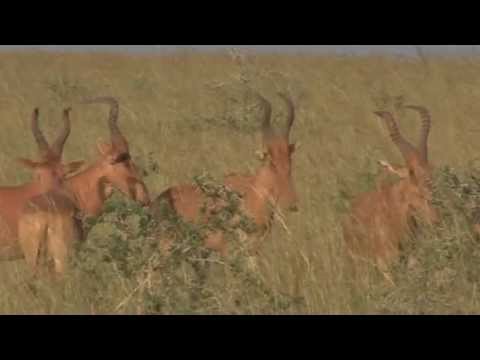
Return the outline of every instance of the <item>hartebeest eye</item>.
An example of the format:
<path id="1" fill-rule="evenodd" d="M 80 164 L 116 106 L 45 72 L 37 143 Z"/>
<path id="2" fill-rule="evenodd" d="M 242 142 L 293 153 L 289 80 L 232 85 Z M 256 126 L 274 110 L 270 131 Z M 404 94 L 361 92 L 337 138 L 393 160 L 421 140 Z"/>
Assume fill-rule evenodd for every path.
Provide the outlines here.
<path id="1" fill-rule="evenodd" d="M 112 162 L 112 164 L 116 164 L 118 163 L 125 162 L 131 159 L 131 157 L 129 153 L 121 153 L 123 154 L 119 154 Z"/>

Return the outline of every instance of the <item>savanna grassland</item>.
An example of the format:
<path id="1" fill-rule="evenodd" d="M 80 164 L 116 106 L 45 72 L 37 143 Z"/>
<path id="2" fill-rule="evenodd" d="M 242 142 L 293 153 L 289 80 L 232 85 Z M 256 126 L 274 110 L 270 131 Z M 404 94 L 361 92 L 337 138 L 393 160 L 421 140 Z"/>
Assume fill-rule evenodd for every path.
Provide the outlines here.
<path id="1" fill-rule="evenodd" d="M 293 173 L 299 197 L 299 213 L 283 213 L 284 221 L 276 221 L 271 236 L 266 239 L 256 260 L 246 257 L 229 262 L 212 255 L 206 282 L 199 286 L 193 272 L 183 260 L 172 261 L 160 271 L 151 263 L 156 261 L 146 212 L 121 196 L 114 196 L 106 206 L 106 214 L 93 223 L 87 242 L 79 248 L 67 277 L 62 283 L 30 278 L 23 260 L 0 263 L 0 314 L 29 313 L 240 314 L 394 314 L 480 313 L 480 243 L 470 232 L 469 221 L 480 187 L 477 158 L 480 153 L 480 60 L 475 58 L 415 58 L 290 55 L 263 55 L 182 53 L 162 56 L 104 54 L 0 53 L 0 184 L 16 184 L 29 180 L 31 175 L 13 160 L 17 157 L 35 157 L 36 149 L 28 126 L 33 107 L 39 106 L 41 124 L 47 136 L 52 136 L 61 119 L 61 108 L 72 104 L 72 133 L 63 151 L 67 160 L 95 160 L 97 139 L 109 137 L 106 122 L 109 108 L 103 105 L 77 105 L 84 97 L 106 95 L 118 97 L 121 106 L 119 125 L 130 142 L 132 156 L 145 172 L 145 180 L 153 197 L 171 185 L 206 178 L 221 180 L 224 172 L 252 172 L 259 163 L 254 152 L 260 149 L 259 112 L 247 88 L 256 89 L 273 103 L 275 125 L 281 126 L 286 111 L 276 94 L 277 90 L 291 93 L 297 106 L 297 118 L 290 137 L 301 146 L 295 151 Z M 443 215 L 442 223 L 434 229 L 426 228 L 404 248 L 405 255 L 392 269 L 395 286 L 389 285 L 374 269 L 366 275 L 368 282 L 356 283 L 343 249 L 340 221 L 354 195 L 373 188 L 380 170 L 376 160 L 402 161 L 399 153 L 390 141 L 385 128 L 372 112 L 379 109 L 395 112 L 403 132 L 414 142 L 418 139 L 419 120 L 414 112 L 403 111 L 401 104 L 419 104 L 428 108 L 432 115 L 429 156 L 435 168 L 435 200 Z M 196 230 L 182 223 L 182 235 L 190 237 Z"/>

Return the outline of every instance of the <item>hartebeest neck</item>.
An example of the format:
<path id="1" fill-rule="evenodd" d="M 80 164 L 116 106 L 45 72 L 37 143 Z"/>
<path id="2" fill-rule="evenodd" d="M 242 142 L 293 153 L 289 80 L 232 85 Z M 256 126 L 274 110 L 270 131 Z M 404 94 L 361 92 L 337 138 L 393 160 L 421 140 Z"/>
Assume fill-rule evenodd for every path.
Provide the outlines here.
<path id="1" fill-rule="evenodd" d="M 255 221 L 257 225 L 262 226 L 266 225 L 270 222 L 272 214 L 272 205 L 275 205 L 278 197 L 278 193 L 273 170 L 270 165 L 265 165 L 260 167 L 254 175 L 244 178 L 248 183 L 247 191 L 245 195 L 245 206 L 246 210 Z"/>
<path id="2" fill-rule="evenodd" d="M 100 163 L 96 163 L 83 171 L 67 179 L 67 186 L 74 196 L 76 204 L 80 210 L 89 216 L 98 216 L 102 210 L 106 198 L 104 188 L 104 180 L 105 176 L 102 165 Z"/>
<path id="3" fill-rule="evenodd" d="M 409 191 L 411 191 L 412 184 L 410 183 L 408 179 L 403 179 L 384 187 L 382 190 L 385 195 L 383 198 L 386 203 L 387 207 L 386 211 L 391 215 L 392 219 L 396 219 L 397 222 L 402 224 L 402 226 L 407 226 L 408 222 L 409 210 L 409 197 L 410 199 Z"/>

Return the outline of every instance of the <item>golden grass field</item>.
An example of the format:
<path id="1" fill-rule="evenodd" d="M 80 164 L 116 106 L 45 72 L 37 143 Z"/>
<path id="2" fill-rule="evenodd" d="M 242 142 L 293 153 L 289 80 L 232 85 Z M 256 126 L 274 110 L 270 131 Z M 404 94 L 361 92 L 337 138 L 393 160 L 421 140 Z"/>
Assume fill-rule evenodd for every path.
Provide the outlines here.
<path id="1" fill-rule="evenodd" d="M 113 270 L 109 278 L 85 277 L 79 270 L 73 271 L 62 284 L 30 279 L 23 260 L 2 263 L 0 267 L 0 314 L 114 313 L 301 314 L 394 314 L 479 313 L 480 245 L 472 235 L 461 209 L 447 209 L 448 217 L 438 229 L 426 229 L 416 240 L 416 246 L 406 250 L 416 260 L 407 266 L 399 262 L 393 270 L 395 286 L 389 286 L 373 270 L 368 285 L 357 284 L 352 276 L 344 252 L 339 222 L 354 195 L 374 188 L 374 178 L 379 172 L 377 160 L 401 161 L 400 154 L 390 142 L 385 129 L 372 112 L 383 109 L 395 111 L 404 134 L 416 142 L 419 122 L 415 113 L 397 111 L 399 103 L 424 105 L 432 112 L 432 128 L 429 144 L 431 162 L 438 170 L 448 165 L 461 174 L 474 173 L 480 146 L 478 139 L 480 128 L 480 61 L 475 58 L 436 57 L 416 58 L 291 55 L 263 55 L 182 53 L 166 56 L 102 54 L 25 53 L 0 53 L 0 183 L 15 184 L 29 180 L 30 174 L 15 163 L 14 157 L 34 157 L 36 149 L 28 126 L 33 107 L 39 106 L 42 127 L 49 136 L 60 122 L 62 107 L 73 104 L 72 132 L 64 151 L 67 160 L 94 159 L 97 139 L 108 137 L 106 122 L 109 107 L 102 105 L 75 105 L 82 97 L 107 95 L 118 97 L 121 106 L 119 125 L 129 140 L 133 157 L 142 167 L 150 168 L 153 158 L 159 167 L 145 178 L 152 196 L 178 182 L 190 182 L 194 176 L 207 172 L 216 178 L 229 171 L 250 172 L 259 164 L 254 152 L 261 146 L 258 130 L 258 115 L 246 90 L 247 84 L 272 101 L 276 124 L 282 120 L 283 105 L 275 95 L 278 90 L 291 92 L 297 106 L 297 119 L 290 137 L 301 146 L 294 156 L 294 177 L 300 200 L 298 213 L 286 213 L 286 227 L 275 222 L 273 234 L 265 241 L 253 272 L 272 295 L 226 272 L 213 271 L 202 299 L 194 303 L 181 294 L 189 285 L 188 274 L 171 289 L 153 291 L 161 298 L 161 310 L 153 311 L 146 305 L 145 286 L 135 275 L 127 280 Z M 91 242 L 112 230 L 100 225 L 92 233 Z M 451 190 L 445 185 L 443 195 Z"/>

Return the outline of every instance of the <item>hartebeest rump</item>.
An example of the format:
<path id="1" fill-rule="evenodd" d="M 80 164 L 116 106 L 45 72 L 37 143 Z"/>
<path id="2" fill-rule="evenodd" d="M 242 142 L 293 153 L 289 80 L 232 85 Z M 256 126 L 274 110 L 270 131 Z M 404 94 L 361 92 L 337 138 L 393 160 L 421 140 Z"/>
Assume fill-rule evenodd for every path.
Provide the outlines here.
<path id="1" fill-rule="evenodd" d="M 97 216 L 101 213 L 104 203 L 111 192 L 110 188 L 116 188 L 132 199 L 146 205 L 150 203 L 149 193 L 130 155 L 128 143 L 117 125 L 119 109 L 118 101 L 110 97 L 102 97 L 84 101 L 83 103 L 106 103 L 110 105 L 109 125 L 111 138 L 109 143 L 97 144 L 100 156 L 97 161 L 86 169 L 68 178 L 61 191 L 55 191 L 33 198 L 24 209 L 21 227 L 24 249 L 30 266 L 35 269 L 38 264 L 38 254 L 41 246 L 47 246 L 49 255 L 54 259 L 56 273 L 63 273 L 65 269 L 65 261 L 72 243 L 84 237 L 81 224 L 77 217 L 77 212 L 81 212 L 88 216 Z"/>
<path id="2" fill-rule="evenodd" d="M 62 188 L 64 177 L 68 174 L 78 169 L 83 163 L 83 161 L 78 161 L 67 164 L 61 162 L 62 154 L 64 145 L 70 133 L 69 109 L 64 110 L 64 126 L 58 137 L 52 146 L 49 145 L 39 128 L 38 124 L 39 110 L 35 109 L 32 116 L 31 127 L 34 137 L 39 149 L 40 161 L 34 161 L 26 159 L 19 159 L 20 163 L 34 171 L 34 179 L 29 183 L 17 186 L 0 187 L 0 218 L 1 222 L 0 231 L 0 260 L 14 260 L 22 257 L 22 252 L 18 242 L 18 222 L 25 204 L 33 197 L 43 194 L 53 189 Z"/>
<path id="3" fill-rule="evenodd" d="M 439 219 L 438 213 L 432 205 L 432 169 L 429 163 L 427 142 L 431 123 L 429 112 L 425 108 L 418 106 L 405 106 L 420 113 L 422 120 L 421 134 L 418 149 L 411 145 L 401 134 L 394 118 L 391 113 L 383 111 L 375 112 L 386 124 L 389 130 L 391 140 L 400 151 L 405 161 L 405 166 L 393 166 L 384 161 L 380 162 L 384 169 L 400 177 L 398 181 L 392 184 L 382 183 L 377 185 L 377 190 L 365 193 L 357 197 L 352 203 L 351 214 L 344 220 L 343 227 L 344 236 L 349 252 L 354 258 L 361 257 L 373 259 L 381 271 L 386 271 L 389 263 L 398 256 L 402 239 L 414 230 L 415 215 L 418 215 L 428 223 L 436 223 Z"/>
<path id="4" fill-rule="evenodd" d="M 293 211 L 297 211 L 297 197 L 291 172 L 292 162 L 292 155 L 295 149 L 295 144 L 289 144 L 289 136 L 295 117 L 294 105 L 289 97 L 283 94 L 279 94 L 280 98 L 285 102 L 288 108 L 287 123 L 286 129 L 280 133 L 275 132 L 271 124 L 271 117 L 272 109 L 270 103 L 261 95 L 255 94 L 260 101 L 263 112 L 262 131 L 264 149 L 264 164 L 258 168 L 254 175 L 239 175 L 235 174 L 227 175 L 224 180 L 224 185 L 241 195 L 243 212 L 253 220 L 259 230 L 257 234 L 264 235 L 270 226 L 273 214 L 272 208 L 278 205 Z M 172 209 L 186 220 L 192 222 L 198 222 L 207 221 L 208 217 L 201 217 L 201 208 L 206 198 L 200 188 L 189 184 L 171 187 L 158 196 L 154 201 L 152 207 L 155 216 L 161 216 L 158 211 L 161 202 L 166 200 Z M 223 234 L 217 232 L 211 234 L 205 239 L 204 244 L 207 248 L 218 251 L 223 255 L 227 255 L 227 244 Z"/>

